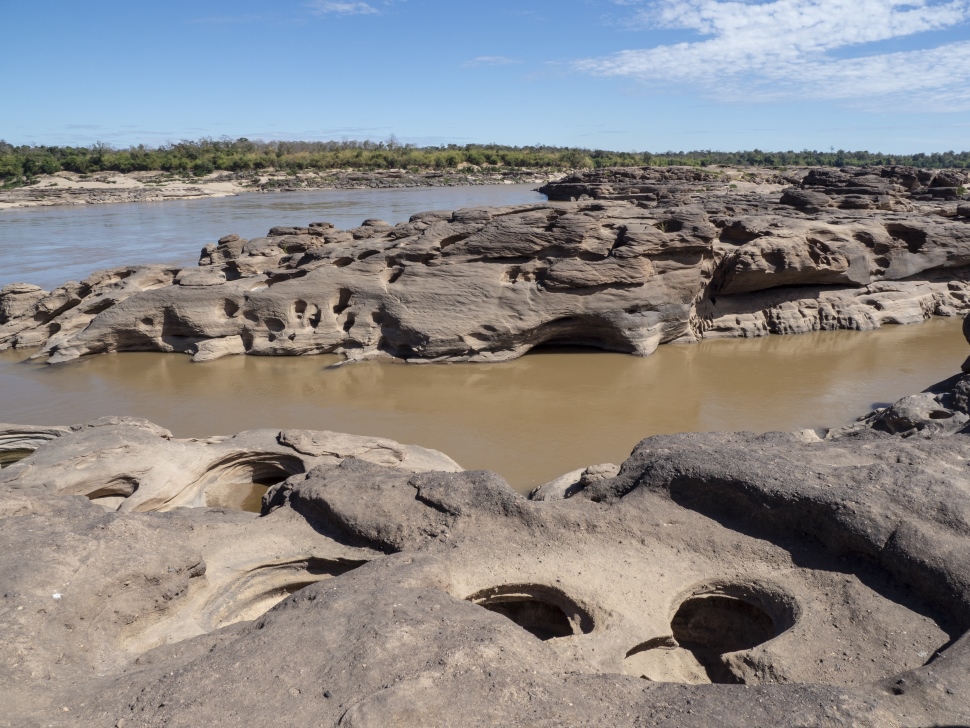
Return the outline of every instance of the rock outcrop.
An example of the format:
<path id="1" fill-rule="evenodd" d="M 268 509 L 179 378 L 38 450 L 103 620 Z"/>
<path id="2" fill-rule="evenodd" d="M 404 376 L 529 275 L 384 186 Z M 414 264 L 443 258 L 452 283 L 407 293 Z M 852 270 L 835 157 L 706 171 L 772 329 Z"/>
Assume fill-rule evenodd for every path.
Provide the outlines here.
<path id="1" fill-rule="evenodd" d="M 545 188 L 552 197 L 562 197 L 576 185 L 585 185 L 600 199 L 420 213 L 398 226 L 374 219 L 344 232 L 327 223 L 272 229 L 267 237 L 245 240 L 231 234 L 204 249 L 198 268 L 128 267 L 109 270 L 49 292 L 16 283 L 0 291 L 0 347 L 39 347 L 52 364 L 102 352 L 141 350 L 188 353 L 201 362 L 230 354 L 293 355 L 336 353 L 353 360 L 377 356 L 418 361 L 495 361 L 514 358 L 543 343 L 577 344 L 642 355 L 651 354 L 659 344 L 722 336 L 755 336 L 843 328 L 862 330 L 970 311 L 970 222 L 951 199 L 964 177 L 948 171 L 933 175 L 897 170 L 810 170 L 795 188 L 752 183 L 747 190 L 710 186 L 709 173 L 689 170 L 647 171 L 669 194 L 644 193 L 645 181 L 609 194 L 597 178 Z M 637 169 L 609 173 L 633 177 Z M 876 201 L 864 207 L 856 198 Z"/>
<path id="2" fill-rule="evenodd" d="M 508 168 L 492 172 L 474 166 L 455 170 L 416 172 L 400 169 L 365 171 L 340 170 L 322 171 L 305 170 L 295 174 L 284 171 L 261 170 L 257 171 L 215 172 L 204 177 L 174 177 L 168 172 L 143 171 L 127 173 L 105 172 L 82 176 L 71 172 L 61 172 L 54 175 L 40 175 L 24 186 L 0 189 L 0 209 L 44 206 L 81 205 L 188 200 L 261 192 L 286 192 L 316 189 L 377 189 L 544 183 L 554 176 L 542 170 Z"/>
<path id="3" fill-rule="evenodd" d="M 294 475 L 308 472 L 318 465 L 337 464 L 348 458 L 413 472 L 439 471 L 456 472 L 462 468 L 444 453 L 412 445 L 402 445 L 391 440 L 324 431 L 290 430 L 260 430 L 204 439 L 174 439 L 170 432 L 142 419 L 122 417 L 106 417 L 69 428 L 31 428 L 0 424 L 0 448 L 7 441 L 14 443 L 8 450 L 21 453 L 21 458 L 0 473 L 0 487 L 19 492 L 46 492 L 84 496 L 111 511 L 134 512 L 168 511 L 174 508 L 239 505 L 246 496 Z M 47 444 L 38 441 L 49 434 L 58 436 Z M 39 448 L 28 460 L 23 456 Z"/>
<path id="4" fill-rule="evenodd" d="M 335 433 L 264 430 L 221 439 L 179 441 L 149 422 L 112 417 L 71 428 L 36 428 L 46 440 L 29 456 L 0 473 L 0 687 L 6 697 L 0 726 L 422 726 L 432 725 L 889 726 L 968 725 L 970 714 L 970 375 L 963 374 L 860 419 L 855 426 L 827 432 L 678 434 L 646 438 L 622 465 L 598 465 L 568 474 L 523 498 L 492 472 L 462 471 L 441 453 Z M 211 503 L 215 488 L 257 480 L 267 462 L 272 466 L 259 514 Z M 133 486 L 130 494 L 99 491 L 123 482 Z M 0 429 L 21 438 L 28 428 Z"/>
<path id="5" fill-rule="evenodd" d="M 701 193 L 726 193 L 739 188 L 755 189 L 766 185 L 772 192 L 778 186 L 784 187 L 781 203 L 812 213 L 825 208 L 858 209 L 896 209 L 907 211 L 913 209 L 906 201 L 953 201 L 963 196 L 970 174 L 962 170 L 941 170 L 894 166 L 861 168 L 798 168 L 781 170 L 767 169 L 746 170 L 711 167 L 608 168 L 570 175 L 542 186 L 539 191 L 556 201 L 595 200 L 622 200 L 651 203 L 682 203 Z"/>
<path id="6" fill-rule="evenodd" d="M 62 426 L 44 427 L 25 425 L 10 425 L 0 424 L 0 466 L 5 466 L 26 457 L 42 445 L 55 438 L 71 432 L 71 428 Z"/>

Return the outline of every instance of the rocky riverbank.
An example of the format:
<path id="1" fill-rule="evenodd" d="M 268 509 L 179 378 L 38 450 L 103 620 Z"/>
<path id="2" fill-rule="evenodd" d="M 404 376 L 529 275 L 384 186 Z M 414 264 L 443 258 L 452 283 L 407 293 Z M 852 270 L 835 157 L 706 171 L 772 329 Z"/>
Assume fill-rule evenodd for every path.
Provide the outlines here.
<path id="1" fill-rule="evenodd" d="M 316 189 L 373 189 L 511 184 L 542 184 L 562 175 L 527 169 L 484 171 L 466 166 L 455 170 L 414 172 L 405 170 L 381 170 L 370 172 L 347 170 L 320 172 L 283 173 L 215 172 L 203 177 L 173 175 L 165 172 L 103 173 L 84 175 L 67 172 L 39 176 L 30 185 L 0 190 L 0 209 L 63 205 L 80 205 L 196 199 L 231 196 L 255 192 L 289 192 Z"/>
<path id="2" fill-rule="evenodd" d="M 396 226 L 372 219 L 348 231 L 324 222 L 269 230 L 268 236 L 246 240 L 230 234 L 203 249 L 198 267 L 139 266 L 110 269 L 50 291 L 18 283 L 0 290 L 0 347 L 39 347 L 52 364 L 104 352 L 139 350 L 188 353 L 200 362 L 231 354 L 284 355 L 339 353 L 352 360 L 380 357 L 411 361 L 499 361 L 514 358 L 541 344 L 577 344 L 647 356 L 663 343 L 836 329 L 865 330 L 970 311 L 970 206 L 962 189 L 968 174 L 892 168 L 804 171 L 742 183 L 687 167 L 596 172 L 545 186 L 550 202 L 505 207 L 423 212 Z"/>
<path id="3" fill-rule="evenodd" d="M 869 414 L 853 426 L 827 432 L 682 434 L 647 438 L 621 466 L 601 465 L 572 473 L 523 498 L 492 472 L 466 472 L 440 453 L 386 441 L 325 432 L 261 430 L 226 438 L 183 440 L 144 420 L 109 418 L 70 427 L 0 426 L 0 453 L 33 453 L 0 472 L 1 686 L 6 697 L 0 725 L 17 726 L 370 726 L 485 725 L 828 726 L 916 727 L 970 723 L 970 480 L 967 476 L 970 376 L 959 374 L 928 391 Z M 233 490 L 265 487 L 260 515 L 236 510 Z"/>

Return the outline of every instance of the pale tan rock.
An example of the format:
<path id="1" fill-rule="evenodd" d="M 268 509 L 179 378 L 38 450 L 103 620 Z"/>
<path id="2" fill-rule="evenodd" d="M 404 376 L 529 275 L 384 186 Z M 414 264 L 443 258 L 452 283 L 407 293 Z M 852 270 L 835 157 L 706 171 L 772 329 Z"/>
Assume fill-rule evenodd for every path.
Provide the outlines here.
<path id="1" fill-rule="evenodd" d="M 25 428 L 17 426 L 0 426 L 0 452 L 9 441 L 11 450 L 33 450 L 32 454 L 2 471 L 0 486 L 24 492 L 50 491 L 66 495 L 83 495 L 111 511 L 134 512 L 166 511 L 179 507 L 202 507 L 242 501 L 257 485 L 265 486 L 308 471 L 319 464 L 336 464 L 349 457 L 412 472 L 436 470 L 459 472 L 461 466 L 438 451 L 388 440 L 322 431 L 286 430 L 261 430 L 245 432 L 229 438 L 174 439 L 170 432 L 146 421 L 129 418 L 103 418 L 64 431 L 60 428 Z"/>
<path id="2" fill-rule="evenodd" d="M 203 341 L 199 343 L 193 356 L 191 361 L 198 362 L 212 361 L 221 358 L 225 356 L 245 354 L 246 350 L 244 339 L 240 336 L 229 336 L 220 338 Z"/>

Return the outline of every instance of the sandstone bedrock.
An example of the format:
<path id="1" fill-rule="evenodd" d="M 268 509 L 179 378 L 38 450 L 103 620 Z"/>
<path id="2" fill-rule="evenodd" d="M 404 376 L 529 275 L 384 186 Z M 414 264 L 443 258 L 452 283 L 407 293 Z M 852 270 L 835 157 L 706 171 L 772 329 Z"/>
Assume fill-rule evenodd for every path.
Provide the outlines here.
<path id="1" fill-rule="evenodd" d="M 576 344 L 648 356 L 662 343 L 835 329 L 865 330 L 970 311 L 970 201 L 965 194 L 968 172 L 889 168 L 792 170 L 735 181 L 716 172 L 687 168 L 614 169 L 575 175 L 542 187 L 550 202 L 505 207 L 423 212 L 398 226 L 372 219 L 351 230 L 336 230 L 328 222 L 272 229 L 266 237 L 245 240 L 231 234 L 204 248 L 198 267 L 135 266 L 110 269 L 50 291 L 14 283 L 0 291 L 0 348 L 35 347 L 53 364 L 97 353 L 139 350 L 188 353 L 200 362 L 231 354 L 290 355 L 337 353 L 351 360 L 379 357 L 408 361 L 499 361 L 518 357 L 539 344 Z"/>

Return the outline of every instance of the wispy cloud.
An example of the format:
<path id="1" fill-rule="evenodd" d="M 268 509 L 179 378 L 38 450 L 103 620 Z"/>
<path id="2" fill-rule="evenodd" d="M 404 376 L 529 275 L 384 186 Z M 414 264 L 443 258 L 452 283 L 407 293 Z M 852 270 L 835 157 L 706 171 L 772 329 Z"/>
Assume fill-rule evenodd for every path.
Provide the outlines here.
<path id="1" fill-rule="evenodd" d="M 521 61 L 504 56 L 480 56 L 463 63 L 462 67 L 497 66 L 517 64 L 521 63 Z"/>
<path id="2" fill-rule="evenodd" d="M 379 10 L 367 2 L 330 0 L 313 0 L 307 4 L 313 13 L 324 15 L 363 15 L 378 14 Z"/>
<path id="3" fill-rule="evenodd" d="M 939 43 L 930 47 L 888 53 L 874 51 L 868 44 L 953 28 L 970 21 L 970 0 L 772 0 L 755 4 L 738 0 L 656 0 L 642 4 L 632 0 L 613 0 L 617 5 L 639 5 L 631 19 L 642 28 L 689 30 L 703 37 L 699 40 L 619 52 L 611 56 L 581 60 L 574 67 L 589 74 L 634 78 L 656 85 L 700 87 L 715 96 L 753 98 L 825 98 L 865 104 L 889 100 L 941 110 L 970 109 L 970 41 Z"/>

